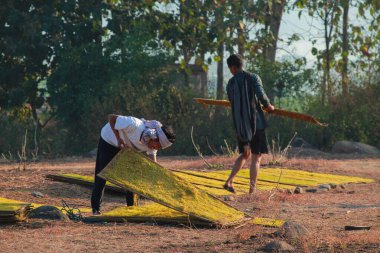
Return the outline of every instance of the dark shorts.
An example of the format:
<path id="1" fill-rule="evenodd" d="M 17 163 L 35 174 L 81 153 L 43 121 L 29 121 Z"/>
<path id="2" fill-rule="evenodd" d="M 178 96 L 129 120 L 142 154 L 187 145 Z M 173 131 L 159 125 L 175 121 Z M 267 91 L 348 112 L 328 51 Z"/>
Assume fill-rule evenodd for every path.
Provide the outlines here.
<path id="1" fill-rule="evenodd" d="M 254 154 L 267 154 L 268 152 L 267 140 L 266 137 L 265 130 L 257 130 L 254 136 L 249 144 L 250 145 L 251 151 Z M 244 152 L 244 143 L 240 141 L 238 141 L 239 154 Z"/>

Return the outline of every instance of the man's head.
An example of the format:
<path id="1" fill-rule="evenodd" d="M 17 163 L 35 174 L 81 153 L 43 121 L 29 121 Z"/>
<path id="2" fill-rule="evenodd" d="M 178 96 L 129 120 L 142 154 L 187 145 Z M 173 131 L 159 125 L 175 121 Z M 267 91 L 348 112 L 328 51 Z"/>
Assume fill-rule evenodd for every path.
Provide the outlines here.
<path id="1" fill-rule="evenodd" d="M 169 141 L 170 142 L 173 144 L 175 142 L 176 138 L 176 134 L 175 134 L 173 129 L 172 126 L 168 125 L 163 125 L 161 129 L 162 129 L 165 135 Z"/>
<path id="2" fill-rule="evenodd" d="M 235 75 L 236 74 L 241 70 L 242 70 L 243 64 L 243 59 L 241 55 L 239 54 L 233 54 L 229 56 L 227 60 L 227 64 L 230 70 L 231 74 Z"/>
<path id="3" fill-rule="evenodd" d="M 171 126 L 162 126 L 161 128 L 167 139 L 170 143 L 174 143 L 176 138 L 176 136 Z M 154 149 L 158 150 L 158 149 L 162 148 L 159 138 L 155 139 L 153 139 L 149 140 L 148 145 L 148 147 Z"/>

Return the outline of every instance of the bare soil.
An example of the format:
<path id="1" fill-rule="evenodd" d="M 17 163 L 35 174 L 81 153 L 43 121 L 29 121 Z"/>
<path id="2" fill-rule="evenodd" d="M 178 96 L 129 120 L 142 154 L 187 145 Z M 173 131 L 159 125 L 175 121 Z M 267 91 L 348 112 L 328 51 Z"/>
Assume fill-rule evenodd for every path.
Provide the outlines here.
<path id="1" fill-rule="evenodd" d="M 293 158 L 283 163 L 284 167 L 316 172 L 330 173 L 373 178 L 377 182 L 369 184 L 356 184 L 346 185 L 345 189 L 338 188 L 327 192 L 298 194 L 294 195 L 278 192 L 269 201 L 270 191 L 259 191 L 253 198 L 245 195 L 235 198 L 230 204 L 256 217 L 267 217 L 295 221 L 310 229 L 311 235 L 296 239 L 283 238 L 300 252 L 380 252 L 380 158 L 350 157 L 335 156 L 327 158 Z M 86 224 L 79 222 L 68 222 L 35 220 L 31 219 L 27 222 L 0 226 L 0 252 L 157 252 L 260 252 L 263 246 L 274 238 L 276 229 L 253 225 L 247 225 L 239 228 L 217 229 L 194 228 L 146 223 L 122 223 Z M 77 173 L 90 175 L 94 174 L 94 159 L 86 158 L 68 158 L 57 160 L 27 164 L 26 170 L 19 170 L 17 164 L 0 163 L 0 197 L 10 198 L 22 201 L 56 205 L 61 205 L 62 200 L 78 207 L 89 207 L 91 189 L 75 185 L 47 180 L 44 176 L 51 173 Z M 200 159 L 188 157 L 159 157 L 159 162 L 169 168 L 203 170 L 207 169 Z M 125 204 L 123 195 L 105 195 L 103 210 L 106 211 Z M 206 157 L 210 163 L 230 168 L 235 158 L 221 157 Z M 344 225 L 368 225 L 372 228 L 367 231 L 344 231 Z M 44 198 L 37 198 L 30 195 L 34 191 L 40 191 L 48 196 Z M 269 161 L 270 157 L 264 157 L 264 164 Z"/>

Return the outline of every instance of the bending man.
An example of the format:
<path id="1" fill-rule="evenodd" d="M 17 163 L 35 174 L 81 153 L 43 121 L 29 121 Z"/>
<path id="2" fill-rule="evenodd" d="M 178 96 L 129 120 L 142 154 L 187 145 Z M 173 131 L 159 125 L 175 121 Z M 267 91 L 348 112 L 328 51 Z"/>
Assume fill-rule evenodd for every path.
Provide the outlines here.
<path id="1" fill-rule="evenodd" d="M 156 162 L 157 149 L 164 149 L 169 147 L 175 142 L 175 134 L 170 126 L 164 126 L 157 120 L 148 121 L 130 116 L 121 116 L 112 114 L 108 116 L 108 122 L 102 129 L 98 146 L 95 170 L 95 182 L 91 198 L 91 204 L 92 210 L 95 215 L 100 214 L 100 210 L 105 188 L 106 180 L 103 179 L 97 176 L 121 149 L 125 147 L 129 147 L 141 152 L 146 152 L 149 157 Z M 126 192 L 126 200 L 128 207 L 134 204 L 133 192 Z"/>

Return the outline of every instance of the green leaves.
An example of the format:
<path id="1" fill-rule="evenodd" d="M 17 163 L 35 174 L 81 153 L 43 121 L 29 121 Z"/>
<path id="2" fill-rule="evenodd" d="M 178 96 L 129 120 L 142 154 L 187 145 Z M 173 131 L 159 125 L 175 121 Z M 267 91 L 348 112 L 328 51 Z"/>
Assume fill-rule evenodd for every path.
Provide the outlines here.
<path id="1" fill-rule="evenodd" d="M 217 55 L 213 57 L 213 59 L 215 62 L 219 62 L 221 59 L 221 57 Z"/>
<path id="2" fill-rule="evenodd" d="M 88 125 L 102 126 L 104 119 L 103 114 L 110 112 L 130 113 L 140 116 L 170 119 L 183 129 L 181 134 L 186 135 L 188 122 L 207 128 L 203 123 L 209 121 L 214 112 L 205 112 L 191 104 L 192 86 L 184 88 L 180 84 L 184 74 L 192 78 L 192 69 L 208 71 L 210 65 L 222 61 L 223 52 L 217 50 L 219 46 L 224 44 L 223 50 L 230 52 L 242 51 L 245 55 L 248 63 L 265 79 L 264 84 L 271 96 L 289 96 L 280 101 L 296 101 L 295 96 L 311 89 L 319 99 L 323 77 L 331 69 L 331 81 L 339 80 L 347 59 L 349 70 L 355 68 L 359 74 L 374 81 L 379 61 L 376 54 L 380 37 L 380 1 L 339 1 L 325 0 L 309 1 L 305 0 L 287 1 L 285 11 L 293 7 L 299 17 L 309 15 L 323 29 L 327 28 L 328 48 L 319 40 L 325 33 L 306 35 L 294 34 L 288 39 L 276 38 L 269 21 L 277 4 L 285 2 L 280 0 L 238 1 L 147 0 L 139 1 L 118 1 L 114 0 L 100 1 L 37 1 L 5 0 L 0 7 L 0 51 L 0 109 L 9 111 L 27 109 L 36 111 L 41 105 L 57 113 L 57 123 L 65 134 L 60 142 L 66 142 L 85 139 L 83 146 L 77 141 L 77 150 L 94 145 L 98 136 L 97 129 Z M 313 69 L 305 69 L 306 58 L 277 62 L 268 67 L 260 60 L 270 51 L 267 46 L 277 40 L 282 48 L 308 37 L 313 45 L 311 52 L 317 62 Z M 348 47 L 344 49 L 342 35 L 343 6 L 348 2 L 357 9 L 358 15 L 350 10 L 348 29 Z M 228 128 L 227 124 L 220 127 L 223 134 L 213 137 L 213 131 L 205 130 L 216 144 Z M 184 143 L 176 151 L 192 153 Z M 333 95 L 340 93 L 339 87 L 333 83 Z M 83 113 L 89 114 L 90 119 L 81 119 Z M 214 94 L 213 87 L 207 87 L 210 95 Z M 27 112 L 26 117 L 31 120 L 33 115 Z M 354 80 L 350 82 L 361 84 L 361 80 Z M 228 132 L 228 138 L 233 138 L 233 133 Z M 357 78 L 352 74 L 349 78 Z M 367 73 L 372 68 L 373 72 Z"/>
<path id="3" fill-rule="evenodd" d="M 316 56 L 318 53 L 318 49 L 314 47 L 313 47 L 311 51 L 312 53 L 312 55 Z"/>

